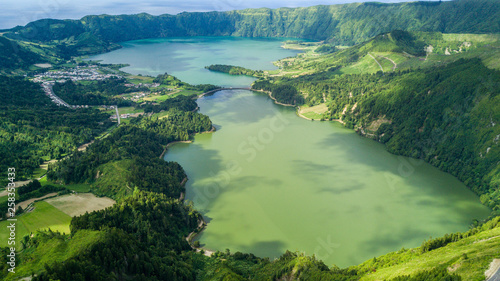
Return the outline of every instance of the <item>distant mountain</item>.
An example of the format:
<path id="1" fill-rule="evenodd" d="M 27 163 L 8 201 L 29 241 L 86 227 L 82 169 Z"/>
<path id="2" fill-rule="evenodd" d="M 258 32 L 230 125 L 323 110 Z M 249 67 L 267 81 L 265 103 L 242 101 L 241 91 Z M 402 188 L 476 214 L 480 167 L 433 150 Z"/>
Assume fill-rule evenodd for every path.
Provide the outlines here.
<path id="1" fill-rule="evenodd" d="M 138 39 L 180 36 L 234 36 L 257 37 L 295 37 L 316 40 L 326 40 L 337 45 L 351 45 L 363 42 L 378 34 L 395 30 L 439 31 L 445 33 L 500 33 L 500 5 L 495 0 L 457 0 L 442 2 L 413 2 L 392 4 L 372 3 L 361 3 L 300 8 L 258 9 L 249 9 L 224 12 L 184 13 L 176 15 L 166 15 L 154 16 L 146 14 L 112 16 L 108 15 L 86 16 L 79 20 L 54 20 L 48 19 L 32 22 L 23 27 L 16 27 L 5 34 L 10 37 L 25 40 L 46 42 L 51 41 L 74 41 L 80 36 L 87 38 L 91 37 L 102 46 L 106 48 L 106 44 Z"/>

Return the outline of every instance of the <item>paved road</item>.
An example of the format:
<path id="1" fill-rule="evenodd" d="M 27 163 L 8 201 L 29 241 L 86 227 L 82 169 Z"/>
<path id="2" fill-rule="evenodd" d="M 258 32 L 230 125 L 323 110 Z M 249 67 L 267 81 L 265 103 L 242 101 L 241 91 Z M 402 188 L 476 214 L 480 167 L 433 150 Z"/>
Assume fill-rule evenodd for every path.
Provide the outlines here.
<path id="1" fill-rule="evenodd" d="M 498 269 L 497 269 L 496 273 L 488 279 L 486 280 L 489 281 L 500 281 L 500 268 Z"/>
<path id="2" fill-rule="evenodd" d="M 494 259 L 490 265 L 490 267 L 485 273 L 486 276 L 490 275 L 490 276 L 487 280 L 488 281 L 500 281 L 500 260 L 498 259 Z M 492 273 L 490 272 L 494 272 L 491 276 L 490 274 Z"/>
<path id="3" fill-rule="evenodd" d="M 74 108 L 60 98 L 54 93 L 52 88 L 52 84 L 46 83 L 42 83 L 42 87 L 46 95 L 50 97 L 53 102 L 59 105 L 61 105 L 70 108 Z"/>

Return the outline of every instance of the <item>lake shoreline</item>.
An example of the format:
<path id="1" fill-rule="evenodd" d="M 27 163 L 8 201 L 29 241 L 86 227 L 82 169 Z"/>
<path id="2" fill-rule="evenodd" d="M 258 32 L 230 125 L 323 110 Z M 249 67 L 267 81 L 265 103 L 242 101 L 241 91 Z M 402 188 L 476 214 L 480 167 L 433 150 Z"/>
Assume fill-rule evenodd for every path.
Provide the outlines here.
<path id="1" fill-rule="evenodd" d="M 294 105 L 290 104 L 286 104 L 279 102 L 273 97 L 272 96 L 272 92 L 268 91 L 261 90 L 251 89 L 251 91 L 261 92 L 262 93 L 266 93 L 274 102 L 276 104 L 288 107 L 296 107 L 296 115 L 301 118 L 311 121 L 332 121 L 340 123 L 345 126 L 345 122 L 340 119 L 324 120 L 319 119 L 315 119 L 309 118 L 303 115 L 302 112 L 301 106 Z"/>
<path id="2" fill-rule="evenodd" d="M 202 252 L 207 256 L 211 255 L 214 251 L 223 249 L 225 249 L 217 246 L 220 244 L 212 244 L 210 240 L 206 240 L 209 236 L 204 236 L 202 237 L 197 235 L 204 233 L 202 232 L 208 229 L 208 233 L 212 234 L 214 230 L 208 228 L 208 222 L 206 222 L 203 228 L 199 228 L 188 235 L 188 241 L 192 249 L 198 252 Z M 303 108 L 301 107 L 288 104 L 282 104 L 278 102 L 272 97 L 269 91 L 258 90 L 252 89 L 249 91 L 255 91 L 254 95 L 258 97 L 257 92 L 265 93 L 272 99 L 274 103 L 285 106 L 290 107 L 290 106 L 295 107 L 295 114 L 301 118 L 308 120 L 312 120 L 304 115 L 304 111 L 308 112 L 307 107 Z M 342 120 L 331 120 L 327 119 L 323 121 L 333 121 L 338 122 L 345 125 Z M 201 107 L 205 107 L 208 108 L 206 104 L 204 104 L 208 101 L 200 101 L 201 103 Z M 203 240 L 202 246 L 199 246 L 197 240 L 199 239 Z M 208 100 L 209 104 L 213 103 L 217 103 L 217 97 L 214 98 L 215 101 L 209 101 Z M 266 256 L 266 253 L 253 253 L 261 256 Z M 396 160 L 393 166 L 402 164 Z M 287 110 L 286 109 L 291 119 L 292 112 Z M 253 94 L 248 93 L 244 95 L 251 96 Z M 219 224 L 212 226 L 213 227 L 218 228 Z M 260 111 L 256 111 L 252 114 L 256 114 Z M 354 131 L 359 135 L 359 132 L 356 132 L 356 130 L 351 130 Z M 172 159 L 172 161 L 177 161 L 179 160 Z M 268 100 L 266 104 L 270 105 Z M 212 114 L 204 113 L 210 116 Z M 263 102 L 266 100 L 259 99 Z M 305 124 L 306 127 L 311 125 Z M 239 106 L 238 109 L 242 109 Z M 299 122 L 303 124 L 305 122 Z M 388 151 L 385 148 L 384 151 Z M 193 179 L 196 181 L 199 179 Z M 391 185 L 391 182 L 387 183 Z M 195 245 L 198 246 L 200 247 L 195 247 Z M 317 127 L 316 125 L 312 127 Z M 365 136 L 364 136 L 366 138 L 370 138 Z M 204 248 L 208 246 L 209 248 Z M 233 106 L 235 105 L 237 104 L 233 104 Z M 405 247 L 407 246 L 409 245 L 405 245 Z M 300 121 L 295 121 L 298 122 Z M 183 162 L 178 162 L 181 163 Z M 447 232 L 442 232 L 445 233 Z"/>
<path id="3" fill-rule="evenodd" d="M 177 141 L 169 142 L 165 147 L 163 151 L 159 157 L 160 159 L 164 158 L 166 151 L 167 153 L 168 148 L 172 146 L 173 145 L 180 143 L 193 143 L 193 141 L 191 140 L 187 140 L 185 141 Z M 212 124 L 212 128 L 210 131 L 206 131 L 198 133 L 194 134 L 196 135 L 199 134 L 203 134 L 212 133 L 216 131 L 215 125 L 214 127 Z"/>

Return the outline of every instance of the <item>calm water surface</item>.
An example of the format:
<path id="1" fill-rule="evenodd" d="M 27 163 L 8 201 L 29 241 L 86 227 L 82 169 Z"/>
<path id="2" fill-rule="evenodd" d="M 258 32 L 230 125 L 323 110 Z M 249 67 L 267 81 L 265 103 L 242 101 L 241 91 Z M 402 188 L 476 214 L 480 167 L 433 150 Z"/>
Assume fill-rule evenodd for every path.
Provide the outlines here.
<path id="1" fill-rule="evenodd" d="M 209 71 L 203 67 L 213 64 L 221 64 L 236 65 L 256 70 L 267 70 L 276 69 L 272 62 L 285 57 L 297 55 L 298 51 L 281 49 L 282 40 L 265 38 L 211 37 L 186 37 L 188 38 L 151 39 L 131 41 L 122 43 L 123 48 L 112 52 L 91 57 L 92 60 L 100 60 L 104 63 L 125 63 L 131 66 L 121 69 L 129 73 L 155 76 L 166 72 L 186 82 L 193 84 L 210 84 L 237 87 L 247 87 L 256 79 L 245 76 L 235 76 Z"/>
<path id="2" fill-rule="evenodd" d="M 197 135 L 193 144 L 178 144 L 171 147 L 165 157 L 166 161 L 178 161 L 188 173 L 187 196 L 209 221 L 208 227 L 198 238 L 207 249 L 251 252 L 259 256 L 278 257 L 287 249 L 316 255 L 328 265 L 348 266 L 400 248 L 419 246 L 423 240 L 447 233 L 466 230 L 473 218 L 485 218 L 490 210 L 481 204 L 478 198 L 455 178 L 419 161 L 389 154 L 383 145 L 362 137 L 336 123 L 307 121 L 296 116 L 293 109 L 276 105 L 265 95 L 239 90 L 226 90 L 198 100 L 202 113 L 210 117 L 217 129 L 215 133 Z M 195 37 L 185 38 L 142 40 L 124 43 L 123 49 L 94 57 L 108 63 L 130 63 L 124 71 L 152 75 L 167 72 L 193 84 L 206 83 L 230 86 L 248 86 L 254 79 L 209 72 L 202 67 L 215 63 L 239 65 L 254 69 L 273 69 L 271 61 L 296 54 L 295 51 L 281 49 L 279 41 L 264 39 Z"/>

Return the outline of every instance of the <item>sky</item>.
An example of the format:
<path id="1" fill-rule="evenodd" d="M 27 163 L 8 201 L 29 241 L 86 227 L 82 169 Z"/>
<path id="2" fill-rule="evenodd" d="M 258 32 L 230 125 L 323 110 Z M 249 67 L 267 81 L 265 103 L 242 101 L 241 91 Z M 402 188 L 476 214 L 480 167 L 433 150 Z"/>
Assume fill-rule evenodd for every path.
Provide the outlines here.
<path id="1" fill-rule="evenodd" d="M 204 0 L 145 0 L 141 1 L 133 0 L 85 0 L 81 1 L 67 0 L 0 0 L 0 29 L 4 29 L 11 28 L 18 25 L 24 25 L 32 21 L 44 18 L 67 19 L 79 19 L 85 15 L 108 14 L 116 15 L 121 14 L 134 14 L 145 12 L 153 15 L 168 14 L 177 14 L 184 11 L 192 12 L 237 10 L 248 8 L 258 8 L 265 7 L 269 8 L 288 7 L 304 7 L 322 4 L 326 5 L 357 2 L 366 2 L 366 0 Z M 404 0 L 378 0 L 377 2 L 395 3 L 396 2 L 404 2 Z"/>

